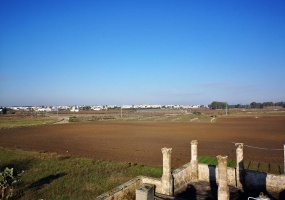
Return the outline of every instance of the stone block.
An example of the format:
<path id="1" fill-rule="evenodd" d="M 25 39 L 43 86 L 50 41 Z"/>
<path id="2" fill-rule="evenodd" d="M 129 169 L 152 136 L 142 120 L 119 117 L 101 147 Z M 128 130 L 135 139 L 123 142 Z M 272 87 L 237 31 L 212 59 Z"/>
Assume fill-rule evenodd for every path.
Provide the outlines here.
<path id="1" fill-rule="evenodd" d="M 136 200 L 153 200 L 154 198 L 154 185 L 150 184 L 145 184 L 147 183 L 143 184 L 138 188 L 136 190 Z"/>

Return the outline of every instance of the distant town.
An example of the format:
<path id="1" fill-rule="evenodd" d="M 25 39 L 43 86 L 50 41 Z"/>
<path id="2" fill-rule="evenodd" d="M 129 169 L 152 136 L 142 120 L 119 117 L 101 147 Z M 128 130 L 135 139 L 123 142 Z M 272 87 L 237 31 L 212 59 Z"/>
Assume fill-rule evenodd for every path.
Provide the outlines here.
<path id="1" fill-rule="evenodd" d="M 240 104 L 229 105 L 229 104 L 225 102 L 214 101 L 208 105 L 171 105 L 149 104 L 127 105 L 79 105 L 81 106 L 76 105 L 52 106 L 16 106 L 4 107 L 0 106 L 0 113 L 6 113 L 2 111 L 19 111 L 42 112 L 69 112 L 92 111 L 115 110 L 127 109 L 129 110 L 146 109 L 203 109 L 228 109 L 241 108 L 245 109 L 249 108 L 258 109 L 266 108 L 281 109 L 279 108 L 285 109 L 285 102 L 281 101 L 282 102 L 262 102 L 264 103 L 253 102 L 249 104 L 244 105 Z"/>
<path id="2" fill-rule="evenodd" d="M 88 111 L 97 111 L 104 110 L 125 109 L 193 109 L 204 108 L 208 108 L 208 106 L 200 105 L 169 105 L 145 104 L 141 104 L 139 105 L 96 105 L 88 106 L 84 105 L 78 106 L 77 105 L 71 106 L 16 106 L 6 107 L 6 109 L 17 111 L 27 111 L 44 112 L 48 112 L 67 111 L 73 112 Z M 5 108 L 0 108 L 0 113 L 3 109 Z"/>

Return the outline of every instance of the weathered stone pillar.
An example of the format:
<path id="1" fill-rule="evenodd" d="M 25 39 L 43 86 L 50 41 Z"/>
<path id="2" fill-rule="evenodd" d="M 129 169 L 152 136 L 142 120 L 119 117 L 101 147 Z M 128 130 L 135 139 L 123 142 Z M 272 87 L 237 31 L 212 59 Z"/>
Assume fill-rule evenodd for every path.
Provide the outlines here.
<path id="1" fill-rule="evenodd" d="M 227 182 L 227 156 L 223 156 L 219 155 L 218 157 L 217 155 L 218 165 L 218 200 L 228 200 L 229 198 L 229 188 Z"/>
<path id="2" fill-rule="evenodd" d="M 162 194 L 171 195 L 173 195 L 173 180 L 171 172 L 171 158 L 172 148 L 162 148 L 163 158 L 163 172 L 161 182 L 162 180 Z"/>
<path id="3" fill-rule="evenodd" d="M 244 168 L 243 151 L 243 143 L 236 143 L 235 146 L 237 147 L 236 152 L 236 187 L 241 188 L 242 188 L 243 184 L 244 176 Z"/>
<path id="4" fill-rule="evenodd" d="M 190 170 L 190 174 L 191 180 L 198 180 L 198 152 L 197 147 L 198 143 L 197 140 L 192 140 L 191 143 L 191 153 Z"/>

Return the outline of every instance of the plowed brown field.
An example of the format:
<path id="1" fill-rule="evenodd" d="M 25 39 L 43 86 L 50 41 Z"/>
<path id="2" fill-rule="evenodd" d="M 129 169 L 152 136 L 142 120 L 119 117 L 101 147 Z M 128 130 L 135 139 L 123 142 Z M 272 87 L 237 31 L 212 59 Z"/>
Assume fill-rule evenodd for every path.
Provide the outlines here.
<path id="1" fill-rule="evenodd" d="M 198 154 L 208 156 L 224 155 L 228 154 L 236 148 L 232 142 L 242 142 L 248 145 L 266 148 L 283 149 L 282 141 L 285 140 L 285 116 L 282 117 L 264 117 L 256 118 L 252 117 L 234 118 L 219 118 L 216 123 L 189 123 L 167 122 L 103 122 L 71 124 L 63 124 L 7 129 L 0 129 L 0 146 L 9 147 L 19 147 L 24 149 L 54 152 L 65 154 L 76 155 L 98 159 L 130 162 L 143 164 L 151 166 L 162 166 L 162 160 L 161 147 L 173 147 L 172 160 L 172 167 L 176 168 L 190 161 L 190 141 L 194 139 L 198 139 Z M 245 160 L 268 162 L 283 164 L 283 151 L 263 150 L 244 147 L 244 154 Z M 229 158 L 234 158 L 236 154 L 232 153 Z"/>

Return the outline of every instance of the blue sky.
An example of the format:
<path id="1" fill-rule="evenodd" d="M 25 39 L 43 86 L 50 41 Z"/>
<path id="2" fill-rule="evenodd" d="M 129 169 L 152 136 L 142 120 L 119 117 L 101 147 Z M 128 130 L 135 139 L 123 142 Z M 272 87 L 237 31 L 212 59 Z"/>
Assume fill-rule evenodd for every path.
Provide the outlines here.
<path id="1" fill-rule="evenodd" d="M 0 106 L 27 105 L 78 105 L 123 104 L 209 104 L 213 101 L 225 101 L 231 104 L 271 101 L 285 101 L 285 0 L 242 0 L 220 1 L 204 0 L 200 1 L 182 0 L 122 0 L 118 1 L 104 0 L 81 1 L 63 0 L 0 0 Z"/>

